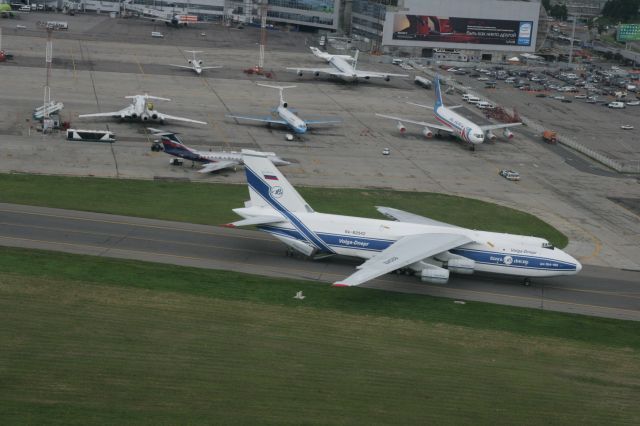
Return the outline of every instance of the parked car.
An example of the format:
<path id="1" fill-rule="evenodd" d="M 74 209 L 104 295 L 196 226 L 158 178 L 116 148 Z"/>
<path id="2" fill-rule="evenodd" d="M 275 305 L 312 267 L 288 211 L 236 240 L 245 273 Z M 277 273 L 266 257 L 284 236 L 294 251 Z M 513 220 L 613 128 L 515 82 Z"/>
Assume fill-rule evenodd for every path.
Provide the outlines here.
<path id="1" fill-rule="evenodd" d="M 520 181 L 520 174 L 512 170 L 503 169 L 505 170 L 500 170 L 499 175 L 503 177 L 508 180 L 515 181 Z"/>
<path id="2" fill-rule="evenodd" d="M 382 150 L 382 154 L 385 155 L 389 155 L 390 153 L 390 148 L 385 148 Z"/>
<path id="3" fill-rule="evenodd" d="M 626 130 L 633 130 L 634 128 L 634 126 L 630 125 L 621 125 L 621 129 Z"/>

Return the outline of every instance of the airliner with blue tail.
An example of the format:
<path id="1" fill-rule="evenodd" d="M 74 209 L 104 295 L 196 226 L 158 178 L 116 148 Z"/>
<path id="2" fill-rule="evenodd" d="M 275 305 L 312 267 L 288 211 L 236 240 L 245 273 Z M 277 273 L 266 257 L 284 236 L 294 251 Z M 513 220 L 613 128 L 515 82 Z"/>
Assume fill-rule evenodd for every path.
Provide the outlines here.
<path id="1" fill-rule="evenodd" d="M 308 120 L 304 120 L 297 116 L 294 110 L 290 109 L 288 103 L 284 100 L 283 91 L 289 88 L 294 88 L 297 86 L 279 86 L 263 84 L 258 84 L 259 86 L 278 89 L 280 97 L 279 104 L 272 112 L 271 116 L 228 115 L 226 117 L 242 120 L 255 121 L 264 123 L 281 125 L 286 127 L 296 134 L 300 135 L 306 133 L 310 125 L 331 124 L 337 124 L 342 123 L 342 119 L 334 118 Z"/>
<path id="2" fill-rule="evenodd" d="M 476 145 L 483 143 L 487 139 L 492 140 L 496 139 L 496 135 L 491 130 L 503 129 L 503 136 L 508 139 L 512 139 L 513 135 L 509 128 L 521 125 L 523 123 L 510 123 L 483 125 L 478 125 L 452 110 L 460 106 L 446 107 L 443 103 L 439 76 L 436 74 L 435 83 L 435 91 L 436 99 L 433 107 L 425 105 L 409 102 L 408 103 L 412 105 L 433 110 L 435 118 L 438 122 L 438 124 L 416 121 L 405 118 L 380 114 L 376 114 L 377 116 L 397 121 L 397 127 L 401 134 L 406 133 L 406 128 L 403 123 L 409 123 L 423 127 L 422 134 L 427 138 L 433 137 L 434 133 L 432 129 L 436 129 L 437 132 L 445 132 L 455 136 L 469 145 L 470 149 L 474 150 Z"/>
<path id="3" fill-rule="evenodd" d="M 378 211 L 393 220 L 383 220 L 318 213 L 306 202 L 282 174 L 264 154 L 248 150 L 242 150 L 250 198 L 243 207 L 232 210 L 244 219 L 225 225 L 229 227 L 253 226 L 272 235 L 288 246 L 290 253 L 298 253 L 311 258 L 320 258 L 335 255 L 357 257 L 365 260 L 351 276 L 333 284 L 337 286 L 356 286 L 387 273 L 400 270 L 416 273 L 424 282 L 444 284 L 448 281 L 450 272 L 465 274 L 484 272 L 522 277 L 528 286 L 532 277 L 547 277 L 577 274 L 582 268 L 581 264 L 569 254 L 555 247 L 543 238 L 473 230 L 452 225 L 389 207 L 377 207 Z"/>
<path id="4" fill-rule="evenodd" d="M 159 137 L 164 152 L 172 156 L 203 164 L 203 166 L 197 171 L 200 173 L 210 173 L 229 168 L 235 168 L 243 164 L 242 154 L 234 151 L 202 151 L 193 149 L 185 145 L 176 133 L 168 132 L 153 128 L 148 128 L 154 135 Z M 289 165 L 291 163 L 282 159 L 272 152 L 263 152 L 267 159 L 277 166 Z"/>

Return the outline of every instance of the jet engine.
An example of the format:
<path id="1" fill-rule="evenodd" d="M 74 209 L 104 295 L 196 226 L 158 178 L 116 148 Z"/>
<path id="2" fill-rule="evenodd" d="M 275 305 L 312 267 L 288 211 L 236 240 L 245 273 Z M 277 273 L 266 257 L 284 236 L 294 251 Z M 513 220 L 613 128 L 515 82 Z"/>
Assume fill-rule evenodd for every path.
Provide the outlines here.
<path id="1" fill-rule="evenodd" d="M 300 78 L 301 77 L 303 76 L 303 72 L 302 71 L 298 71 L 297 74 Z"/>
<path id="2" fill-rule="evenodd" d="M 288 106 L 288 103 L 286 102 L 285 102 L 281 105 L 285 108 L 289 107 Z"/>
<path id="3" fill-rule="evenodd" d="M 197 63 L 198 61 L 198 65 L 202 66 L 203 62 L 202 60 L 198 60 Z"/>
<path id="4" fill-rule="evenodd" d="M 157 120 L 158 119 L 158 115 L 157 113 L 153 113 L 151 116 L 151 117 L 153 120 Z"/>
<path id="5" fill-rule="evenodd" d="M 421 270 L 420 274 L 422 282 L 427 282 L 437 284 L 447 284 L 449 277 L 449 270 L 445 269 L 432 265 L 427 264 L 425 268 Z"/>
<path id="6" fill-rule="evenodd" d="M 445 264 L 445 266 L 449 271 L 460 274 L 473 274 L 475 267 L 475 261 L 468 259 L 459 257 L 461 258 L 457 258 L 449 259 Z"/>
<path id="7" fill-rule="evenodd" d="M 315 71 L 314 74 L 315 77 L 319 77 L 320 76 L 320 72 L 319 71 Z"/>
<path id="8" fill-rule="evenodd" d="M 188 63 L 191 64 L 194 62 L 192 60 L 188 60 Z"/>
<path id="9" fill-rule="evenodd" d="M 137 119 L 137 114 L 134 113 L 130 116 L 135 119 L 136 117 Z M 120 115 L 121 119 L 125 119 L 127 117 L 123 114 Z"/>
<path id="10" fill-rule="evenodd" d="M 513 134 L 508 128 L 505 128 L 503 131 L 503 136 L 508 139 L 512 139 L 514 135 Z"/>
<path id="11" fill-rule="evenodd" d="M 390 77 L 388 76 L 386 76 L 385 75 L 384 80 L 388 82 L 389 80 L 390 82 Z"/>
<path id="12" fill-rule="evenodd" d="M 493 133 L 490 131 L 489 130 L 486 134 L 487 139 L 493 141 L 497 139 L 497 136 Z"/>
<path id="13" fill-rule="evenodd" d="M 402 124 L 404 123 L 398 122 L 397 124 L 397 128 L 400 133 L 403 134 L 406 132 L 406 127 Z"/>
<path id="14" fill-rule="evenodd" d="M 147 121 L 149 119 L 149 115 L 145 113 L 141 115 L 141 119 L 144 121 Z"/>
<path id="15" fill-rule="evenodd" d="M 307 257 L 311 257 L 318 251 L 306 243 L 296 240 L 288 238 L 279 238 L 289 247 L 290 251 L 287 253 L 293 255 L 294 251 L 295 252 L 299 253 Z"/>
<path id="16" fill-rule="evenodd" d="M 422 131 L 422 133 L 424 137 L 429 139 L 433 137 L 433 132 L 429 128 L 425 126 Z"/>

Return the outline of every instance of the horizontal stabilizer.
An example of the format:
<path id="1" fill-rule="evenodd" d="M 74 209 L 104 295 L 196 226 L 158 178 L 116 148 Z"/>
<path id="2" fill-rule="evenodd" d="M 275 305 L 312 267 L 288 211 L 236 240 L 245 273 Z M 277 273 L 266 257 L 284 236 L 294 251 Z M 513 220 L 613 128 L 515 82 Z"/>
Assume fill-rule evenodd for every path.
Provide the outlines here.
<path id="1" fill-rule="evenodd" d="M 255 216 L 253 217 L 234 222 L 223 225 L 229 227 L 236 227 L 258 225 L 263 225 L 275 223 L 280 223 L 286 220 L 279 216 Z"/>

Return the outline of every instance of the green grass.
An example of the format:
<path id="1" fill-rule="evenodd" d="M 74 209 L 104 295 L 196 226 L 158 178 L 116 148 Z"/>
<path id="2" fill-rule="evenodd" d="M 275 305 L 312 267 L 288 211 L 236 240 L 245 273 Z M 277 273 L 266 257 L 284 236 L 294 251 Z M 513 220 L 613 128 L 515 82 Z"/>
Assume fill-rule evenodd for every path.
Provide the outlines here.
<path id="1" fill-rule="evenodd" d="M 242 206 L 248 195 L 246 185 L 212 184 L 200 183 L 44 176 L 13 174 L 0 174 L 0 202 L 34 205 L 207 224 L 221 224 L 240 219 L 230 210 Z M 322 212 L 367 217 L 382 218 L 375 209 L 375 205 L 385 205 L 472 229 L 537 236 L 547 239 L 560 248 L 568 243 L 567 237 L 554 228 L 532 215 L 516 210 L 477 200 L 440 194 L 382 190 L 336 189 L 301 187 L 298 191 L 316 211 Z"/>
<path id="2" fill-rule="evenodd" d="M 370 424 L 604 424 L 640 423 L 640 332 L 636 323 L 476 303 L 458 305 L 444 299 L 354 288 L 342 289 L 300 281 L 266 278 L 236 273 L 29 250 L 0 248 L 0 402 L 0 424 Z M 291 298 L 300 289 L 308 297 L 302 302 Z"/>

